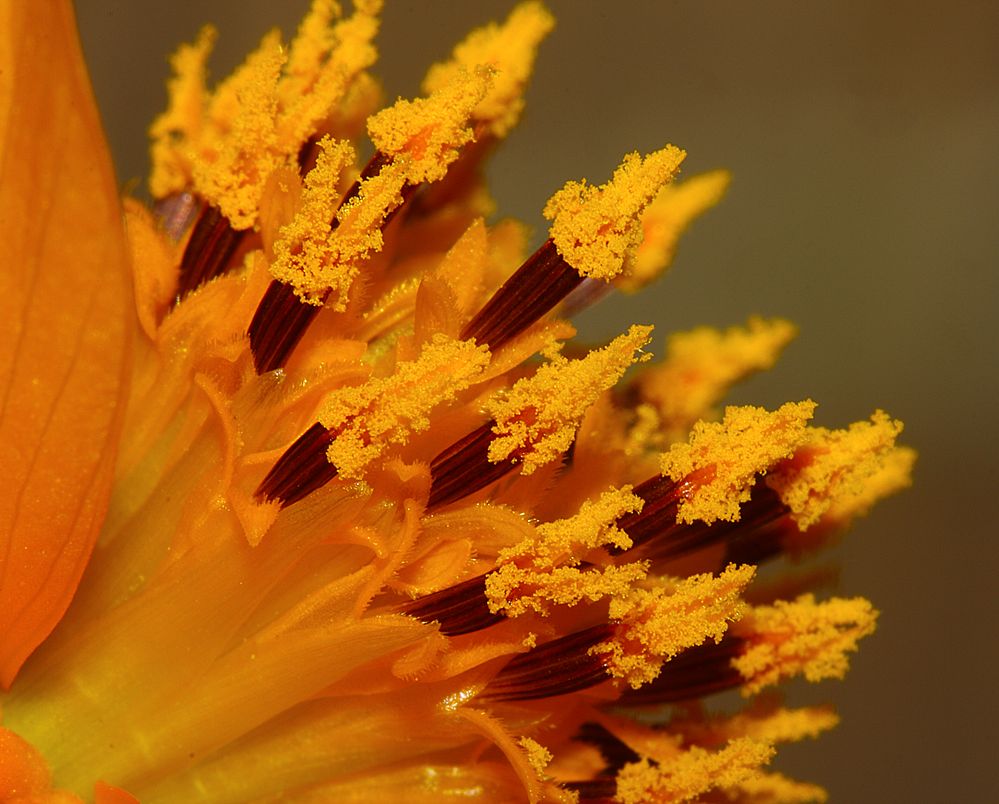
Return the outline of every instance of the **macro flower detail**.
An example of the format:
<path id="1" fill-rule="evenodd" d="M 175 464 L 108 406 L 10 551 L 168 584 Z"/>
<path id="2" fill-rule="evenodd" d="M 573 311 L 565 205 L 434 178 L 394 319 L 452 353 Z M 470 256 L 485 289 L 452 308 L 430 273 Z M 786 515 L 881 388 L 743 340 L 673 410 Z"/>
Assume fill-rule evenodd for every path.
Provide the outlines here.
<path id="1" fill-rule="evenodd" d="M 772 365 L 796 331 L 787 321 L 751 318 L 745 328 L 677 334 L 656 362 L 652 326 L 638 325 L 592 349 L 577 342 L 569 315 L 612 291 L 635 292 L 669 268 L 682 230 L 721 198 L 729 178 L 722 170 L 676 182 L 685 152 L 674 146 L 627 156 L 605 184 L 570 181 L 540 206 L 551 227 L 532 253 L 520 223 L 494 222 L 482 164 L 520 117 L 536 50 L 555 22 L 539 2 L 526 2 L 471 35 L 425 77 L 422 97 L 386 104 L 373 75 L 381 2 L 357 0 L 348 16 L 331 0 L 316 0 L 288 45 L 273 31 L 233 74 L 210 91 L 204 66 L 217 33 L 208 27 L 174 55 L 167 110 L 151 125 L 153 204 L 118 197 L 67 3 L 26 7 L 4 2 L 0 77 L 3 93 L 0 295 L 0 467 L 8 483 L 0 514 L 0 800 L 31 802 L 439 801 L 454 796 L 486 801 L 818 801 L 825 792 L 766 769 L 780 743 L 818 736 L 837 721 L 828 707 L 786 707 L 771 688 L 790 678 L 840 678 L 878 614 L 865 598 L 819 598 L 805 576 L 760 582 L 759 566 L 819 550 L 880 498 L 907 486 L 916 453 L 895 443 L 903 426 L 882 411 L 840 430 L 811 425 L 816 403 L 718 407 L 732 383 Z M 733 711 L 712 709 L 711 696 L 729 689 L 747 700 Z"/>

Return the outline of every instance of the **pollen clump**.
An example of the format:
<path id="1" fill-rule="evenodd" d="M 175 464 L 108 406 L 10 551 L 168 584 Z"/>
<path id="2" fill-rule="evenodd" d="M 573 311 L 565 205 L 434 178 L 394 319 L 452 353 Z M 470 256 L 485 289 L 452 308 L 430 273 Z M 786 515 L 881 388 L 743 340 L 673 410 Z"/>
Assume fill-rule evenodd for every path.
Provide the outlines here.
<path id="1" fill-rule="evenodd" d="M 656 198 L 645 210 L 642 216 L 643 238 L 635 257 L 632 272 L 616 281 L 616 286 L 627 292 L 636 292 L 656 279 L 671 265 L 680 236 L 696 218 L 719 202 L 724 195 L 731 180 L 730 172 L 723 170 L 716 170 L 695 176 L 678 184 L 670 184 L 662 188 Z"/>
<path id="2" fill-rule="evenodd" d="M 377 53 L 371 41 L 377 31 L 380 0 L 358 2 L 352 17 L 340 21 L 339 5 L 328 0 L 316 0 L 289 48 L 283 47 L 278 30 L 266 35 L 259 46 L 236 71 L 210 94 L 205 88 L 205 63 L 215 39 L 214 29 L 204 28 L 194 45 L 182 47 L 171 61 L 176 75 L 168 86 L 170 100 L 168 109 L 151 126 L 153 167 L 149 188 L 156 199 L 192 189 L 211 205 L 218 208 L 236 231 L 255 228 L 266 181 L 277 168 L 293 168 L 302 146 L 323 124 L 335 127 L 348 94 L 363 82 L 365 68 L 374 63 Z"/>
<path id="3" fill-rule="evenodd" d="M 489 363 L 488 350 L 468 341 L 457 341 L 438 334 L 423 350 L 416 360 L 399 364 L 389 377 L 371 379 L 360 386 L 335 390 L 325 403 L 319 417 L 320 423 L 335 433 L 335 439 L 328 449 L 327 457 L 344 479 L 360 479 L 369 463 L 381 457 L 386 457 L 389 446 L 405 444 L 412 433 L 424 430 L 429 426 L 429 412 L 439 404 L 448 401 L 471 384 Z"/>
<path id="4" fill-rule="evenodd" d="M 549 199 L 543 211 L 544 217 L 553 221 L 549 234 L 559 253 L 571 267 L 584 276 L 607 281 L 631 271 L 636 253 L 643 239 L 642 214 L 659 190 L 674 178 L 685 155 L 685 151 L 670 145 L 643 158 L 637 152 L 627 155 L 608 183 L 597 187 L 581 182 L 570 181 Z"/>
<path id="5" fill-rule="evenodd" d="M 485 96 L 492 82 L 492 72 L 483 68 L 470 72 L 462 70 L 428 97 L 411 101 L 400 99 L 392 106 L 371 117 L 368 122 L 368 134 L 380 153 L 405 164 L 407 182 L 414 185 L 424 182 L 433 182 L 443 178 L 449 165 L 456 159 L 462 146 L 474 139 L 473 131 L 468 125 L 471 112 Z"/>
<path id="6" fill-rule="evenodd" d="M 894 446 L 896 437 L 902 430 L 902 423 L 892 419 L 882 411 L 876 411 L 869 422 L 856 422 L 846 429 L 811 428 L 807 439 L 791 459 L 776 467 L 767 478 L 767 484 L 776 491 L 791 510 L 791 516 L 801 530 L 808 528 L 834 506 L 844 509 L 864 509 L 881 490 L 889 492 L 906 483 L 915 455 L 910 449 L 899 453 Z M 868 481 L 876 476 L 880 478 L 878 486 L 869 486 Z"/>
<path id="7" fill-rule="evenodd" d="M 759 767 L 768 763 L 775 753 L 770 745 L 748 738 L 739 738 L 730 742 L 723 748 L 714 752 L 695 746 L 669 757 L 644 758 L 638 762 L 627 764 L 617 774 L 616 800 L 624 804 L 640 804 L 651 801 L 674 802 L 694 801 L 704 794 L 714 789 L 734 787 L 759 774 Z"/>
<path id="8" fill-rule="evenodd" d="M 610 603 L 610 618 L 619 623 L 614 639 L 594 647 L 593 652 L 605 654 L 608 672 L 636 689 L 658 677 L 662 664 L 685 649 L 701 644 L 707 639 L 720 640 L 731 622 L 740 618 L 746 608 L 739 597 L 754 575 L 755 567 L 751 565 L 730 565 L 717 576 L 707 573 L 690 576 L 674 583 L 668 583 L 648 589 L 636 589 L 626 596 L 615 597 Z"/>
<path id="9" fill-rule="evenodd" d="M 748 646 L 732 664 L 746 680 L 743 686 L 744 694 L 750 695 L 783 679 L 802 674 L 808 680 L 814 682 L 829 678 L 843 678 L 848 668 L 847 652 L 856 651 L 858 640 L 874 632 L 878 613 L 865 598 L 834 598 L 818 604 L 810 593 L 793 601 L 777 601 L 774 605 L 755 607 L 737 629 L 739 636 L 747 640 Z"/>
<path id="10" fill-rule="evenodd" d="M 182 45 L 169 60 L 175 75 L 167 83 L 169 106 L 150 126 L 152 172 L 148 181 L 153 197 L 161 198 L 183 190 L 189 181 L 191 173 L 190 156 L 182 145 L 196 139 L 204 124 L 206 97 L 206 64 L 217 36 L 217 31 L 211 26 L 204 26 L 193 44 Z"/>
<path id="11" fill-rule="evenodd" d="M 721 423 L 697 422 L 687 443 L 675 444 L 661 458 L 660 472 L 677 482 L 690 477 L 695 486 L 689 497 L 680 503 L 677 520 L 688 524 L 698 519 L 709 524 L 717 520 L 738 521 L 740 514 L 740 504 L 748 500 L 757 475 L 765 472 L 780 460 L 789 457 L 807 438 L 806 424 L 812 415 L 816 403 L 809 400 L 797 403 L 787 403 L 774 412 L 751 406 L 728 406 Z"/>
<path id="12" fill-rule="evenodd" d="M 637 384 L 641 398 L 654 406 L 661 419 L 662 427 L 670 434 L 685 433 L 698 419 L 711 417 L 712 409 L 733 384 L 754 372 L 771 368 L 784 348 L 796 335 L 797 327 L 783 319 L 765 319 L 755 316 L 750 318 L 745 327 L 734 326 L 722 331 L 709 327 L 700 327 L 690 331 L 672 334 L 668 339 L 666 354 L 661 364 L 652 367 L 642 375 Z"/>
<path id="13" fill-rule="evenodd" d="M 278 31 L 273 31 L 265 37 L 260 46 L 234 74 L 217 90 L 212 102 L 210 114 L 217 118 L 221 113 L 229 119 L 230 135 L 219 139 L 214 150 L 206 148 L 194 154 L 192 168 L 194 186 L 207 202 L 219 208 L 236 230 L 251 229 L 255 224 L 264 185 L 271 172 L 287 163 L 287 155 L 281 152 L 275 133 L 275 122 L 278 110 L 277 87 L 285 57 Z"/>
<path id="14" fill-rule="evenodd" d="M 583 359 L 571 360 L 555 355 L 532 376 L 518 381 L 509 390 L 498 393 L 486 403 L 486 410 L 496 422 L 493 431 L 496 436 L 489 447 L 489 459 L 493 463 L 508 459 L 522 462 L 522 473 L 527 475 L 563 454 L 571 444 L 583 414 L 597 399 L 601 393 L 612 387 L 632 364 L 649 359 L 648 355 L 635 356 L 650 340 L 652 326 L 632 326 L 627 333 L 618 337 L 604 348 L 592 351 Z"/>
<path id="15" fill-rule="evenodd" d="M 274 259 L 270 268 L 272 276 L 294 287 L 303 301 L 319 305 L 330 292 L 336 297 L 330 303 L 336 309 L 344 309 L 348 291 L 359 268 L 359 258 L 364 250 L 356 248 L 357 240 L 366 241 L 365 232 L 353 228 L 331 231 L 330 225 L 336 214 L 340 199 L 339 184 L 342 173 L 354 164 L 355 152 L 349 143 L 324 137 L 319 143 L 320 149 L 315 167 L 306 175 L 300 208 L 291 222 L 282 228 L 274 246 Z"/>
<path id="16" fill-rule="evenodd" d="M 554 19 L 540 2 L 525 2 L 516 6 L 502 25 L 491 23 L 474 31 L 455 47 L 451 60 L 431 66 L 422 85 L 423 91 L 429 94 L 445 87 L 463 70 L 470 71 L 481 65 L 488 66 L 495 71 L 492 86 L 472 112 L 472 120 L 485 124 L 492 136 L 503 138 L 517 122 L 524 106 L 523 92 L 532 70 L 538 45 L 554 26 Z"/>
<path id="17" fill-rule="evenodd" d="M 623 565 L 580 569 L 578 565 L 586 554 L 600 547 L 610 545 L 625 549 L 632 543 L 624 532 L 613 525 L 614 521 L 626 513 L 640 510 L 643 500 L 630 493 L 630 487 L 609 490 L 596 500 L 585 502 L 575 516 L 537 526 L 533 533 L 512 547 L 501 550 L 498 557 L 501 566 L 486 578 L 486 593 L 491 611 L 514 617 L 531 610 L 547 616 L 551 605 L 574 605 L 583 600 L 594 602 L 603 598 L 624 595 L 648 573 L 645 562 L 627 563 Z"/>

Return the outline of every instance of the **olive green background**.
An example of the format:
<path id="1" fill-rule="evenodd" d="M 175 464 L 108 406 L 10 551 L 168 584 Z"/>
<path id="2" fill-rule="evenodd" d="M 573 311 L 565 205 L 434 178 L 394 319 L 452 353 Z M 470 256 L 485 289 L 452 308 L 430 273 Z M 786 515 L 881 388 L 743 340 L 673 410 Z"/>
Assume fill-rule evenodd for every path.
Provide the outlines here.
<path id="1" fill-rule="evenodd" d="M 742 322 L 751 313 L 787 316 L 802 332 L 775 371 L 741 386 L 732 399 L 769 405 L 810 396 L 819 401 L 818 423 L 838 427 L 881 407 L 907 422 L 904 440 L 920 449 L 915 488 L 875 509 L 833 554 L 842 568 L 839 594 L 867 594 L 883 610 L 878 633 L 863 644 L 848 680 L 794 691 L 794 701 L 835 701 L 844 723 L 820 740 L 783 749 L 776 768 L 825 785 L 836 802 L 981 802 L 999 800 L 996 673 L 996 446 L 997 351 L 995 333 L 999 191 L 999 4 L 988 2 L 745 2 L 578 2 L 550 0 L 560 23 L 540 54 L 526 117 L 495 159 L 491 173 L 501 212 L 523 218 L 542 236 L 541 206 L 570 177 L 604 182 L 624 152 L 675 143 L 689 150 L 685 174 L 724 165 L 735 174 L 728 200 L 696 224 L 681 245 L 673 271 L 644 296 L 611 298 L 579 319 L 584 335 L 607 339 L 633 321 L 659 325 L 657 352 L 668 330 Z M 123 185 L 146 173 L 144 127 L 163 104 L 167 53 L 209 20 L 222 29 L 213 75 L 224 75 L 273 23 L 290 33 L 307 2 L 139 2 L 83 0 L 78 7 L 84 43 Z M 388 2 L 380 41 L 383 76 L 389 96 L 416 94 L 423 71 L 472 26 L 505 15 L 512 2 Z"/>

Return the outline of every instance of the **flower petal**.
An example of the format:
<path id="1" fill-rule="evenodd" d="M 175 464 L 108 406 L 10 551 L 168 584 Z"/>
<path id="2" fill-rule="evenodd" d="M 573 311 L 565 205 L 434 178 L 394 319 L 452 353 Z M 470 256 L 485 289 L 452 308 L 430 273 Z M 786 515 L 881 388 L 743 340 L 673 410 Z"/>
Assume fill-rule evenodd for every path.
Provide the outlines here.
<path id="1" fill-rule="evenodd" d="M 8 688 L 22 663 L 59 621 L 74 593 L 102 523 L 109 496 L 119 422 L 125 390 L 125 359 L 133 323 L 125 247 L 115 180 L 77 38 L 73 13 L 69 2 L 20 3 L 15 0 L 0 0 L 0 236 L 0 474 L 5 484 L 0 499 L 0 684 Z"/>

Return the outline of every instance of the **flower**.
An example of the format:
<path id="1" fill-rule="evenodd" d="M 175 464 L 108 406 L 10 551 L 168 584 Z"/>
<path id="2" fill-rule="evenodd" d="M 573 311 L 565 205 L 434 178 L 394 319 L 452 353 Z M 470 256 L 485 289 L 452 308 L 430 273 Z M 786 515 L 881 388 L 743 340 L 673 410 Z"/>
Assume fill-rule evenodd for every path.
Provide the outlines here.
<path id="1" fill-rule="evenodd" d="M 613 287 L 634 292 L 666 269 L 682 229 L 723 194 L 724 172 L 673 183 L 685 153 L 674 146 L 627 156 L 607 183 L 570 182 L 548 200 L 549 238 L 529 255 L 519 223 L 484 223 L 492 208 L 479 168 L 517 120 L 536 49 L 553 22 L 538 2 L 520 4 L 505 22 L 476 31 L 426 77 L 423 98 L 384 105 L 372 75 L 380 2 L 359 0 L 347 17 L 330 0 L 317 0 L 287 47 L 272 33 L 232 76 L 209 92 L 203 67 L 215 35 L 209 28 L 174 56 L 169 108 L 153 124 L 152 210 L 129 198 L 120 209 L 67 5 L 3 6 L 2 306 L 0 464 L 10 489 L 0 510 L 0 795 L 10 800 L 187 801 L 300 800 L 435 801 L 452 794 L 502 801 L 578 799 L 780 801 L 821 799 L 821 789 L 763 770 L 777 744 L 829 729 L 836 717 L 825 707 L 788 708 L 760 691 L 798 674 L 810 680 L 842 676 L 857 642 L 873 630 L 876 612 L 863 598 L 816 600 L 807 573 L 764 584 L 753 581 L 759 563 L 814 552 L 882 496 L 907 484 L 914 453 L 894 443 L 902 426 L 882 412 L 840 431 L 810 425 L 815 403 L 714 409 L 734 381 L 773 362 L 794 331 L 781 320 L 673 338 L 664 363 L 650 363 L 651 326 L 636 326 L 592 351 L 576 345 L 565 315 Z M 753 699 L 741 712 L 712 713 L 700 699 L 731 688 Z"/>

